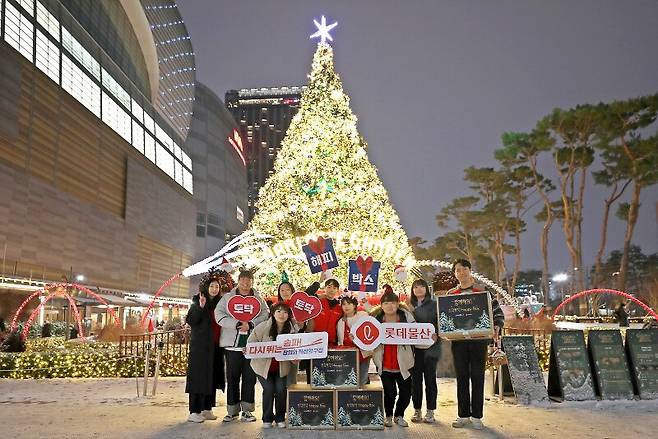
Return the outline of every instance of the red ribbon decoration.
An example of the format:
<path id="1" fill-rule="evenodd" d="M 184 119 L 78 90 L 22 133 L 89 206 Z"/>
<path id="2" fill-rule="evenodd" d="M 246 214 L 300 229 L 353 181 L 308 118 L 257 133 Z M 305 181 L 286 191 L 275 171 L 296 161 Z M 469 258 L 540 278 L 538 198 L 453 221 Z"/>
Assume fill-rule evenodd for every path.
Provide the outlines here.
<path id="1" fill-rule="evenodd" d="M 373 258 L 369 255 L 365 260 L 362 256 L 358 256 L 355 262 L 357 267 L 361 273 L 360 290 L 362 292 L 364 292 L 366 288 L 365 282 L 365 278 L 368 273 L 371 269 L 373 265 Z"/>
<path id="2" fill-rule="evenodd" d="M 324 237 L 320 236 L 315 240 L 309 240 L 308 244 L 310 249 L 317 254 L 320 258 L 321 264 L 321 268 L 323 272 L 327 271 L 328 267 L 326 262 L 323 261 L 321 255 L 325 249 L 325 241 Z"/>

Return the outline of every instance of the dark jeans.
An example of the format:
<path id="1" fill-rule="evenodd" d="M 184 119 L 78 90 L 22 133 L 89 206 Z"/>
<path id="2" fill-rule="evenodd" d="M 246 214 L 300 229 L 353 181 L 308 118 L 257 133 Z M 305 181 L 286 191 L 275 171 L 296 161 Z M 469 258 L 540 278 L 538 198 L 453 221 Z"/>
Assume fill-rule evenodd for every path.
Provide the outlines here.
<path id="1" fill-rule="evenodd" d="M 227 388 L 227 408 L 228 414 L 234 416 L 239 414 L 240 410 L 245 411 L 253 412 L 255 408 L 255 392 L 256 376 L 250 364 L 250 360 L 244 358 L 243 352 L 235 351 L 225 350 L 226 364 Z M 240 387 L 240 379 L 242 384 Z"/>
<path id="2" fill-rule="evenodd" d="M 412 396 L 414 409 L 419 410 L 422 408 L 423 393 L 423 378 L 425 382 L 426 405 L 428 410 L 436 410 L 437 404 L 437 380 L 436 375 L 437 359 L 425 356 L 427 350 L 414 348 L 414 366 L 412 369 Z"/>
<path id="3" fill-rule="evenodd" d="M 405 380 L 400 372 L 391 372 L 383 371 L 381 375 L 381 379 L 384 392 L 384 405 L 386 417 L 394 416 L 396 417 L 404 415 L 404 412 L 409 405 L 411 397 L 411 377 L 409 377 Z M 397 404 L 394 403 L 397 395 L 398 397 Z M 393 410 L 395 405 L 395 411 Z"/>
<path id="4" fill-rule="evenodd" d="M 198 393 L 189 393 L 189 409 L 190 413 L 200 413 L 205 410 L 211 410 L 215 405 L 215 392 L 210 395 L 206 395 Z"/>
<path id="5" fill-rule="evenodd" d="M 258 379 L 263 389 L 263 399 L 262 397 L 263 415 L 262 419 L 264 423 L 281 422 L 285 421 L 287 390 L 287 377 L 280 377 L 278 372 L 269 372 L 267 379 L 258 375 Z"/>
<path id="6" fill-rule="evenodd" d="M 469 341 L 460 341 L 452 342 L 452 351 L 457 380 L 458 416 L 463 418 L 470 417 L 481 419 L 483 415 L 485 371 L 488 341 L 473 340 Z M 472 395 L 469 391 L 469 383 L 472 391 Z"/>

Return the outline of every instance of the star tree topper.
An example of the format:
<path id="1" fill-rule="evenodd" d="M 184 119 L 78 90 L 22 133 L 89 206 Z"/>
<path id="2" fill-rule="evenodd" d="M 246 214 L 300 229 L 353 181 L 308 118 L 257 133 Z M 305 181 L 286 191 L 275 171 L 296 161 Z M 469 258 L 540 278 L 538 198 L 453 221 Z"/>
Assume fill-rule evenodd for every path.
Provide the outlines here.
<path id="1" fill-rule="evenodd" d="M 337 26 L 337 22 L 332 23 L 334 24 L 327 25 L 325 16 L 323 14 L 320 24 L 315 18 L 313 21 L 318 30 L 310 36 L 310 39 L 316 38 L 320 37 L 320 41 L 323 45 L 326 41 L 326 40 L 333 41 L 333 37 L 328 32 Z"/>

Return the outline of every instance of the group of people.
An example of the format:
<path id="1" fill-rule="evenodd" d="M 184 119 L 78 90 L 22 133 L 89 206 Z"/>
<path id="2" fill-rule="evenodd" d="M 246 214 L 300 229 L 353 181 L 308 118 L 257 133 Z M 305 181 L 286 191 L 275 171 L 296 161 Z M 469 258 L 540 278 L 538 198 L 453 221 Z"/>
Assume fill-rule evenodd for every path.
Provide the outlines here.
<path id="1" fill-rule="evenodd" d="M 255 421 L 255 384 L 258 379 L 263 390 L 262 407 L 263 428 L 285 427 L 287 387 L 297 381 L 298 370 L 306 368 L 307 383 L 311 377 L 309 365 L 298 361 L 278 361 L 273 358 L 246 359 L 242 350 L 248 342 L 274 341 L 278 335 L 300 332 L 327 332 L 329 347 L 343 346 L 356 348 L 351 330 L 355 323 L 369 314 L 382 323 L 432 323 L 438 334 L 436 301 L 423 278 L 412 282 L 410 297 L 404 304 L 390 286 L 385 287 L 378 306 L 365 310 L 361 309 L 358 299 L 350 295 L 339 296 L 340 284 L 334 277 L 324 281 L 324 295 L 320 297 L 321 311 L 315 318 L 303 323 L 295 322 L 291 308 L 291 297 L 295 290 L 290 282 L 282 282 L 278 288 L 278 301 L 269 309 L 264 299 L 253 289 L 253 274 L 249 271 L 241 271 L 236 285 L 228 272 L 211 270 L 200 282 L 198 295 L 194 296 L 186 321 L 191 328 L 191 335 L 186 390 L 189 395 L 189 422 L 200 422 L 217 419 L 211 408 L 215 406 L 217 388 L 226 392 L 227 413 L 223 421 Z M 435 334 L 433 344 L 426 346 L 395 345 L 381 344 L 372 351 L 359 351 L 359 387 L 369 382 L 368 372 L 370 360 L 375 364 L 384 392 L 385 426 L 409 426 L 403 415 L 412 401 L 415 410 L 411 422 L 434 423 L 437 404 L 437 365 L 441 352 L 441 344 Z M 492 340 L 465 340 L 451 342 L 457 379 L 458 417 L 451 425 L 456 428 L 471 426 L 479 430 L 483 427 L 484 379 L 488 345 Z M 234 295 L 253 296 L 260 302 L 260 312 L 250 322 L 239 322 L 227 310 L 228 300 Z M 475 284 L 469 261 L 461 259 L 454 262 L 452 270 L 460 284 L 447 294 L 456 294 L 486 291 Z M 493 297 L 494 338 L 504 325 L 504 314 Z M 305 290 L 309 295 L 317 295 L 321 283 L 315 282 Z M 422 414 L 423 392 L 427 411 Z"/>

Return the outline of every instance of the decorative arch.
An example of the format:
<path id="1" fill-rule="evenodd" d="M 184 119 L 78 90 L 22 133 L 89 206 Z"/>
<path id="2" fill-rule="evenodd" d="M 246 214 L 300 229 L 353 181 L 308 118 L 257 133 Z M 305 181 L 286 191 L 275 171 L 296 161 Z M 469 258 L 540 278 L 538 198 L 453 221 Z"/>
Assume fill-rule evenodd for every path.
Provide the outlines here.
<path id="1" fill-rule="evenodd" d="M 635 303 L 645 310 L 658 321 L 658 314 L 651 308 L 638 299 L 627 293 L 618 290 L 610 289 L 598 289 L 591 289 L 580 292 L 564 300 L 556 307 L 552 317 L 553 321 L 562 308 L 574 300 L 591 295 L 600 294 L 611 294 L 623 297 Z"/>

